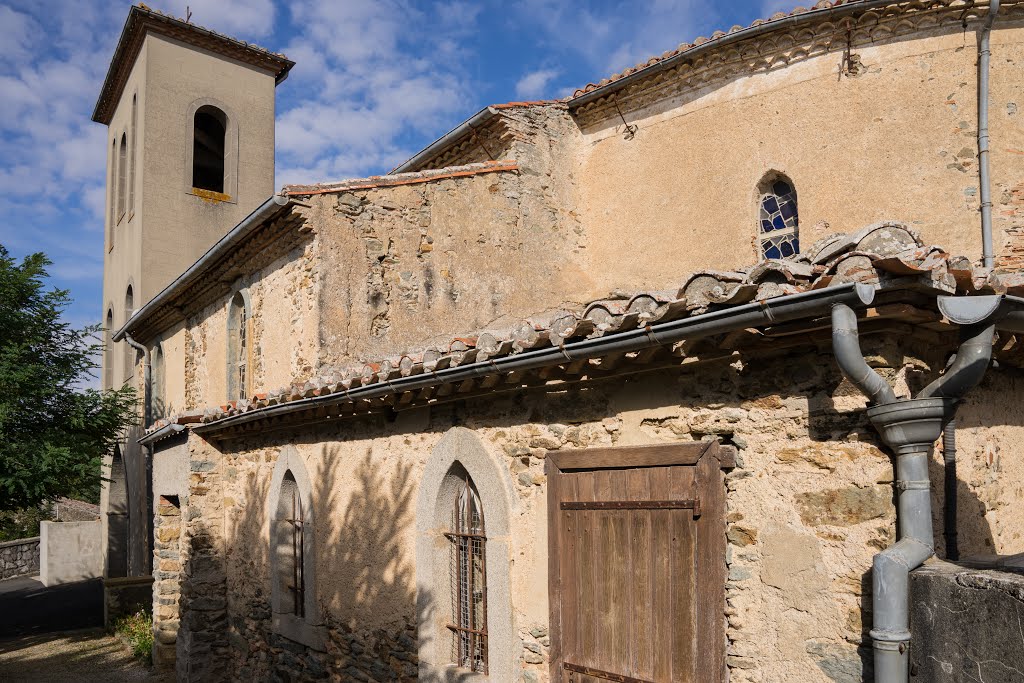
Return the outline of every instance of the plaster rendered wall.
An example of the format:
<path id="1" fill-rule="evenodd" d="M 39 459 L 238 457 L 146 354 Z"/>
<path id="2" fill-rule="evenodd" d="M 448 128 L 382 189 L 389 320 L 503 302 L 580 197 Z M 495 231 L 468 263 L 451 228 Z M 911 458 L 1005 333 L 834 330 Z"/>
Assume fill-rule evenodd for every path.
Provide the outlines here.
<path id="1" fill-rule="evenodd" d="M 183 411 L 186 407 L 186 346 L 189 335 L 185 323 L 181 322 L 160 334 L 158 340 L 162 347 L 164 363 L 164 379 L 163 396 L 154 396 L 155 400 L 162 405 L 162 416 L 169 416 Z M 150 344 L 155 347 L 156 340 Z"/>
<path id="2" fill-rule="evenodd" d="M 41 523 L 40 548 L 40 579 L 45 586 L 49 586 L 99 577 L 103 572 L 103 559 L 101 549 L 101 522 L 96 520 L 77 522 L 53 522 L 45 521 Z"/>
<path id="3" fill-rule="evenodd" d="M 147 301 L 200 257 L 208 248 L 274 192 L 274 134 L 275 84 L 273 74 L 151 33 L 146 37 L 142 53 L 146 55 L 146 87 L 144 140 L 142 162 L 145 173 L 138 191 L 143 193 L 145 205 L 141 269 L 147 279 L 137 294 L 140 304 Z M 221 201 L 191 194 L 191 169 L 186 162 L 192 143 L 191 109 L 200 98 L 223 109 L 237 127 L 237 195 Z"/>
<path id="4" fill-rule="evenodd" d="M 584 124 L 585 145 L 579 171 L 581 215 L 597 292 L 610 287 L 673 286 L 679 274 L 704 268 L 729 269 L 756 261 L 757 183 L 767 171 L 782 171 L 795 182 L 799 202 L 801 243 L 806 246 L 828 233 L 853 231 L 882 219 L 898 218 L 921 232 L 927 244 L 940 244 L 950 252 L 980 258 L 980 227 L 978 191 L 975 34 L 956 25 L 854 50 L 864 69 L 856 76 L 840 75 L 841 44 L 832 52 L 765 72 L 737 72 L 724 81 L 657 102 L 625 115 L 639 129 L 632 140 L 623 140 L 621 123 L 614 111 L 600 123 Z M 1024 179 L 1024 157 L 1020 155 L 1019 63 L 1024 55 L 1024 33 L 1019 22 L 1000 24 L 993 37 L 991 127 L 997 251 L 1006 239 L 1004 232 L 1017 223 L 1019 197 L 1012 192 Z"/>
<path id="5" fill-rule="evenodd" d="M 227 399 L 227 323 L 228 306 L 235 292 L 245 289 L 251 302 L 251 314 L 248 330 L 248 395 L 289 384 L 297 378 L 309 378 L 314 372 L 320 347 L 316 306 L 319 289 L 318 272 L 320 266 L 314 257 L 317 249 L 315 239 L 280 256 L 263 269 L 246 275 L 235 282 L 231 295 L 220 299 L 190 317 L 183 333 L 184 345 L 172 366 L 168 355 L 168 373 L 174 368 L 183 368 L 184 409 L 192 410 L 225 403 Z"/>
<path id="6" fill-rule="evenodd" d="M 385 355 L 420 348 L 433 336 L 458 334 L 490 326 L 506 328 L 523 317 L 578 297 L 579 283 L 591 277 L 580 264 L 585 245 L 577 222 L 572 178 L 566 176 L 575 129 L 564 113 L 544 111 L 535 114 L 549 127 L 525 123 L 513 150 L 520 171 L 482 174 L 417 184 L 317 196 L 312 220 L 319 234 L 322 295 L 319 303 L 323 346 L 322 363 L 329 366 L 357 360 L 377 360 Z"/>

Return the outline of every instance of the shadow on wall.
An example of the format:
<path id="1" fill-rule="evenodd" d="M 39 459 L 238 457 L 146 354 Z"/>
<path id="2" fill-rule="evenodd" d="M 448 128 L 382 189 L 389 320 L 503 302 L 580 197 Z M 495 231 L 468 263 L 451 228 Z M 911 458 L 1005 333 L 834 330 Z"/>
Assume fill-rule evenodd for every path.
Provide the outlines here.
<path id="1" fill-rule="evenodd" d="M 414 569 L 409 555 L 403 552 L 402 540 L 411 536 L 414 489 L 411 464 L 399 463 L 385 475 L 371 448 L 355 462 L 345 457 L 339 445 L 323 445 L 319 457 L 306 462 L 313 485 L 312 506 L 317 559 L 316 590 L 326 636 L 326 652 L 320 652 L 272 632 L 270 550 L 267 510 L 272 463 L 249 468 L 232 452 L 225 457 L 225 478 L 244 477 L 240 499 L 227 501 L 224 562 L 221 566 L 221 583 L 200 584 L 211 592 L 210 601 L 200 600 L 199 605 L 226 606 L 226 610 L 205 619 L 206 626 L 219 623 L 223 634 L 224 662 L 230 661 L 230 677 L 246 680 L 307 680 L 335 673 L 347 680 L 413 681 L 417 675 L 417 620 L 431 616 L 433 600 L 425 600 L 417 615 Z M 338 483 L 352 492 L 347 504 L 342 507 Z M 278 453 L 282 445 L 270 444 L 255 453 Z M 204 621 L 203 617 L 187 614 L 182 623 Z M 224 675 L 223 669 L 205 674 Z"/>

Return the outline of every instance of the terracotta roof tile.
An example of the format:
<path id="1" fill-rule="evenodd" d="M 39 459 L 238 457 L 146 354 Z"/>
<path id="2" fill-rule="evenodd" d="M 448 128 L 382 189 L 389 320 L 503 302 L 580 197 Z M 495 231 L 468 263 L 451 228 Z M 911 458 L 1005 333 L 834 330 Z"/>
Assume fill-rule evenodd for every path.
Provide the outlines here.
<path id="1" fill-rule="evenodd" d="M 200 420 L 207 423 L 240 413 L 307 398 L 345 392 L 358 387 L 504 357 L 599 336 L 641 328 L 653 323 L 677 320 L 730 307 L 851 282 L 869 283 L 877 287 L 895 286 L 935 294 L 1024 293 L 1024 275 L 1017 273 L 995 274 L 975 266 L 965 257 L 951 256 L 939 247 L 924 245 L 918 235 L 906 225 L 883 221 L 851 234 L 834 234 L 816 242 L 802 257 L 790 260 L 766 260 L 737 271 L 704 270 L 683 279 L 679 289 L 620 293 L 571 309 L 549 310 L 527 318 L 503 330 L 488 330 L 427 341 L 420 349 L 321 372 L 319 376 L 277 390 L 254 394 L 252 399 L 205 410 Z M 159 422 L 150 432 L 173 422 L 189 425 L 199 419 L 196 411 Z"/>

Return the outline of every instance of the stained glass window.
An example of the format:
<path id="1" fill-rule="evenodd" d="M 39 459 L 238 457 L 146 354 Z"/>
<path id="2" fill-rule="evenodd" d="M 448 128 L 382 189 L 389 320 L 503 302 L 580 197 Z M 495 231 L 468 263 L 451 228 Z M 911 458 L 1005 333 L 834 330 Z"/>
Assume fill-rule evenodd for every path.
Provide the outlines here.
<path id="1" fill-rule="evenodd" d="M 779 259 L 792 257 L 799 253 L 797 198 L 792 183 L 780 177 L 762 185 L 759 212 L 759 221 L 760 241 L 762 256 L 767 259 Z"/>

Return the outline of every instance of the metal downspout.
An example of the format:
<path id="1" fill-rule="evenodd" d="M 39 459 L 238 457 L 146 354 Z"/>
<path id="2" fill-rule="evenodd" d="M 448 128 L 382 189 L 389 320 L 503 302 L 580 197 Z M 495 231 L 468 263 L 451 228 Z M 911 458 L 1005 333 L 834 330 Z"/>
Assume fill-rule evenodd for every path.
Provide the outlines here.
<path id="1" fill-rule="evenodd" d="M 946 559 L 954 561 L 959 559 L 957 521 L 958 512 L 957 507 L 957 478 L 956 447 L 955 435 L 956 431 L 956 418 L 952 417 L 944 428 L 943 433 L 944 497 L 944 511 L 943 509 L 945 551 Z"/>
<path id="2" fill-rule="evenodd" d="M 845 376 L 874 402 L 866 414 L 885 442 L 895 453 L 895 483 L 897 494 L 897 542 L 874 557 L 872 575 L 873 624 L 870 632 L 874 653 L 875 679 L 878 683 L 907 683 L 909 676 L 909 574 L 933 554 L 933 537 L 928 460 L 934 442 L 938 439 L 961 397 L 981 380 L 990 361 L 995 325 L 982 323 L 962 327 L 962 341 L 954 360 L 944 374 L 912 399 L 898 400 L 884 379 L 868 366 L 860 354 L 856 315 L 842 302 L 832 308 L 833 344 L 837 361 Z"/>
<path id="3" fill-rule="evenodd" d="M 151 394 L 152 390 L 151 359 L 149 348 L 137 342 L 126 332 L 123 338 L 128 345 L 142 353 L 143 357 L 143 409 L 144 415 L 143 430 L 150 426 L 152 419 Z M 150 575 L 152 571 L 152 556 L 154 532 L 153 514 L 146 514 L 148 547 L 143 557 L 143 570 L 145 575 Z M 143 448 L 145 454 L 146 486 L 146 511 L 153 511 L 152 468 L 152 447 Z"/>
<path id="4" fill-rule="evenodd" d="M 989 170 L 989 112 L 990 38 L 993 25 L 1000 6 L 1000 0 L 990 0 L 988 13 L 980 35 L 978 59 L 978 137 L 981 211 L 983 250 L 983 266 L 992 269 L 994 262 L 992 227 L 991 180 Z"/>

